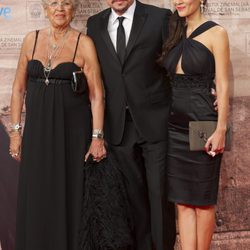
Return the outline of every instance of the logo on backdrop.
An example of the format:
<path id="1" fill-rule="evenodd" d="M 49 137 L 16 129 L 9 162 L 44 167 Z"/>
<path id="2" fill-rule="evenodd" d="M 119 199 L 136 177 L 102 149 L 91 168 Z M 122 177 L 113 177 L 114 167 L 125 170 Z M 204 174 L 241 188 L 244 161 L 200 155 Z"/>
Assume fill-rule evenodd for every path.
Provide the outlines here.
<path id="1" fill-rule="evenodd" d="M 0 20 L 5 19 L 3 20 L 7 20 L 11 19 L 12 15 L 12 8 L 9 6 L 8 6 L 6 2 L 8 1 L 5 0 L 0 0 Z"/>
<path id="2" fill-rule="evenodd" d="M 28 2 L 28 20 L 30 21 L 41 20 L 43 17 L 43 9 L 41 4 L 39 3 Z"/>

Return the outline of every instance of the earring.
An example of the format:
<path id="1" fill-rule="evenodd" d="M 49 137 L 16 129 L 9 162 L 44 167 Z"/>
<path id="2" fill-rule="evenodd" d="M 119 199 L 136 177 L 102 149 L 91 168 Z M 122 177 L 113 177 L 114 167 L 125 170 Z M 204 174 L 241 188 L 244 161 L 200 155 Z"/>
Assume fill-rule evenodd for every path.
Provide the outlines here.
<path id="1" fill-rule="evenodd" d="M 204 2 L 205 1 L 201 0 L 200 7 L 201 13 L 204 13 L 205 7 Z"/>

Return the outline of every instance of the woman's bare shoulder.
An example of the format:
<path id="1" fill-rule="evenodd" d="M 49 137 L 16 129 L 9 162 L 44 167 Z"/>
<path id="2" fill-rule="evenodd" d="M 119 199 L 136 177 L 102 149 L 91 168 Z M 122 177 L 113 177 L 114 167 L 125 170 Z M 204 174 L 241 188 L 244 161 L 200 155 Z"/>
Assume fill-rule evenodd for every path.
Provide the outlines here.
<path id="1" fill-rule="evenodd" d="M 212 29 L 211 27 L 210 33 L 211 37 L 216 40 L 219 39 L 223 39 L 228 37 L 228 35 L 226 29 L 224 27 L 220 25 L 218 25 L 214 26 Z"/>
<path id="2" fill-rule="evenodd" d="M 25 35 L 23 42 L 25 46 L 26 43 L 27 44 L 31 44 L 35 39 L 36 35 L 36 31 L 32 31 L 28 33 Z"/>
<path id="3" fill-rule="evenodd" d="M 83 53 L 85 54 L 93 51 L 94 49 L 95 51 L 95 47 L 93 41 L 88 35 L 83 34 L 82 33 L 79 41 L 79 45 L 82 50 Z"/>
<path id="4" fill-rule="evenodd" d="M 39 32 L 39 36 L 44 36 L 45 33 L 47 29 L 45 28 L 46 29 L 36 30 L 32 31 L 26 34 L 23 41 L 24 45 L 26 45 L 26 44 L 31 46 L 32 45 L 33 45 L 37 35 Z"/>
<path id="5" fill-rule="evenodd" d="M 93 42 L 91 38 L 87 35 L 85 34 L 81 34 L 81 42 L 84 46 L 84 44 L 87 45 L 91 43 L 92 45 Z"/>

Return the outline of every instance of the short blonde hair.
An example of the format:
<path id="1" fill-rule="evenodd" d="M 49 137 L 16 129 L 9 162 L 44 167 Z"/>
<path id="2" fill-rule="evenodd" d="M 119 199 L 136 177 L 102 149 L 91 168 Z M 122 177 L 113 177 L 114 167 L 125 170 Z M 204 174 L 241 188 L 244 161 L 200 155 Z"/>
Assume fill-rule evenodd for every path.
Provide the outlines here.
<path id="1" fill-rule="evenodd" d="M 73 5 L 74 10 L 78 7 L 79 3 L 79 0 L 71 0 L 71 1 Z M 41 0 L 42 2 L 43 7 L 46 8 L 47 4 L 48 4 L 48 0 Z"/>

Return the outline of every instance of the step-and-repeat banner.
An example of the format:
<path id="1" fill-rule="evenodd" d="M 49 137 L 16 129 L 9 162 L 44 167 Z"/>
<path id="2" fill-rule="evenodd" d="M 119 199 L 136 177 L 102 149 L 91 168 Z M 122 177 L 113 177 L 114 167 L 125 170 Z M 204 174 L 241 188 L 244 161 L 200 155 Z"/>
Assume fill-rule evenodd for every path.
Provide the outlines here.
<path id="1" fill-rule="evenodd" d="M 250 0 L 208 0 L 208 7 L 206 11 L 208 18 L 214 20 L 227 29 L 230 41 L 231 59 L 230 84 L 231 96 L 230 121 L 232 125 L 232 150 L 224 154 L 221 175 L 219 202 L 216 215 L 216 232 L 214 236 L 212 249 L 233 250 L 250 249 L 250 152 L 250 82 Z M 18 175 L 18 164 L 9 156 L 8 149 L 9 138 L 7 131 L 9 120 L 11 87 L 14 79 L 17 62 L 23 38 L 27 32 L 47 26 L 47 21 L 44 15 L 41 0 L 0 0 L 0 250 L 13 250 L 15 234 L 15 215 Z M 86 20 L 92 15 L 107 7 L 105 0 L 81 0 L 76 15 L 72 25 L 85 33 Z M 173 9 L 170 0 L 142 0 L 142 2 Z"/>

